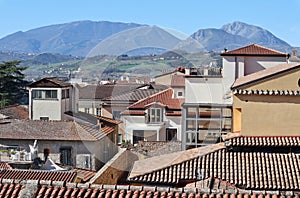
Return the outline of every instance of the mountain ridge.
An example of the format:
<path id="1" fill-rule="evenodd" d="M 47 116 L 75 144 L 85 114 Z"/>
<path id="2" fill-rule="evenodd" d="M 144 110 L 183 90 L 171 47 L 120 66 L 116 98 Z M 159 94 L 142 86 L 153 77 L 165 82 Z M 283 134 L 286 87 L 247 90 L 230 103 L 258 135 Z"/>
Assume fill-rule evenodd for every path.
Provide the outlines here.
<path id="1" fill-rule="evenodd" d="M 243 22 L 237 21 L 223 25 L 221 28 L 212 28 L 200 29 L 195 32 L 185 40 L 180 39 L 166 30 L 157 26 L 150 26 L 146 24 L 128 23 L 119 22 L 83 20 L 66 23 L 49 25 L 29 30 L 24 32 L 20 31 L 14 33 L 6 36 L 0 39 L 0 51 L 6 51 L 32 53 L 40 54 L 41 53 L 57 53 L 66 55 L 81 56 L 83 57 L 87 55 L 98 45 L 103 45 L 105 49 L 111 49 L 107 52 L 111 54 L 117 54 L 121 52 L 119 48 L 132 50 L 133 48 L 142 47 L 165 48 L 169 50 L 174 50 L 178 49 L 199 51 L 203 50 L 210 51 L 221 51 L 225 48 L 230 50 L 254 43 L 281 51 L 290 52 L 293 48 L 291 45 L 277 37 L 269 31 L 258 26 L 248 24 Z M 138 34 L 134 35 L 131 33 L 127 35 L 122 33 L 129 30 L 139 32 L 133 28 L 148 28 L 149 33 L 140 31 Z M 106 39 L 110 39 L 111 43 L 108 42 L 104 43 Z M 151 49 L 149 51 L 154 53 L 157 51 Z M 116 39 L 117 34 L 121 37 Z"/>

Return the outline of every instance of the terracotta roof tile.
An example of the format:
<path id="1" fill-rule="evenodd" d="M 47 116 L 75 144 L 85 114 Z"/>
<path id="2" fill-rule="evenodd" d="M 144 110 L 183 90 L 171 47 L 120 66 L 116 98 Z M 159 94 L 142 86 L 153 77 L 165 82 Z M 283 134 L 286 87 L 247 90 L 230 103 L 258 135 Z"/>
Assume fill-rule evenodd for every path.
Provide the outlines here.
<path id="1" fill-rule="evenodd" d="M 237 150 L 232 150 L 220 147 L 218 150 L 211 150 L 210 147 L 214 147 L 216 145 L 212 145 L 201 148 L 207 150 L 205 154 L 199 152 L 198 156 L 190 156 L 190 158 L 177 163 L 173 163 L 165 165 L 161 165 L 160 168 L 150 168 L 153 163 L 143 166 L 143 170 L 135 167 L 143 162 L 135 162 L 134 166 L 130 174 L 129 181 L 142 183 L 166 185 L 177 185 L 183 181 L 187 181 L 194 182 L 198 180 L 198 176 L 204 179 L 211 178 L 218 178 L 231 184 L 239 188 L 253 190 L 300 190 L 300 168 L 299 163 L 300 159 L 299 155 L 292 152 L 288 153 L 276 152 L 264 152 L 256 151 L 260 146 L 255 149 L 251 148 L 251 152 L 245 152 Z M 162 162 L 167 156 L 163 155 L 155 159 Z M 150 158 L 142 161 L 150 161 L 154 162 L 156 160 Z M 186 154 L 182 153 L 184 157 L 191 151 L 186 151 Z M 263 140 L 254 140 L 257 141 L 264 141 Z M 201 151 L 198 149 L 191 149 L 196 150 Z"/>
<path id="2" fill-rule="evenodd" d="M 135 103 L 128 107 L 130 110 L 139 109 L 143 109 L 148 105 L 155 102 L 158 102 L 166 106 L 170 109 L 181 109 L 181 105 L 183 101 L 184 100 L 178 99 L 176 99 L 172 98 L 173 90 L 170 88 L 169 88 L 153 95 L 143 99 Z"/>
<path id="3" fill-rule="evenodd" d="M 102 99 L 105 101 L 133 101 L 135 102 L 142 99 L 150 96 L 162 90 L 158 89 L 137 89 L 129 92 L 124 93 L 119 95 L 115 95 L 107 98 Z"/>
<path id="4" fill-rule="evenodd" d="M 287 55 L 287 53 L 282 52 L 272 49 L 256 44 L 252 44 L 252 45 L 247 46 L 233 50 L 222 53 L 221 56 L 231 56 L 235 55 L 248 56 L 275 56 L 286 57 Z"/>
<path id="5" fill-rule="evenodd" d="M 8 163 L 4 162 L 0 162 L 0 169 L 12 169 L 12 168 Z"/>
<path id="6" fill-rule="evenodd" d="M 267 79 L 276 75 L 278 75 L 288 71 L 295 70 L 300 68 L 300 64 L 298 63 L 291 63 L 287 64 L 280 64 L 276 66 L 271 67 L 257 72 L 247 75 L 237 79 L 236 80 L 232 86 L 232 89 L 235 89 L 241 87 L 246 86 L 252 83 Z"/>
<path id="7" fill-rule="evenodd" d="M 0 178 L 3 179 L 25 180 L 52 180 L 57 181 L 72 182 L 76 179 L 77 173 L 72 171 L 63 171 L 35 170 L 12 169 L 11 169 L 1 169 L 0 172 Z"/>
<path id="8" fill-rule="evenodd" d="M 117 96 L 123 93 L 126 93 L 136 89 L 142 85 L 140 84 L 131 84 L 123 85 L 117 84 L 115 85 L 88 85 L 83 87 L 79 87 L 79 99 L 102 99 L 113 96 Z"/>
<path id="9" fill-rule="evenodd" d="M 226 146 L 230 146 L 245 147 L 243 146 L 252 147 L 299 147 L 300 145 L 300 136 L 245 136 L 237 135 L 239 136 L 226 137 L 225 135 L 224 139 Z"/>
<path id="10" fill-rule="evenodd" d="M 28 108 L 25 107 L 20 105 L 13 105 L 5 107 L 4 107 L 0 109 L 0 114 L 2 114 L 10 118 L 11 119 L 29 119 L 29 113 Z"/>
<path id="11" fill-rule="evenodd" d="M 68 183 L 56 184 L 55 182 L 29 181 L 22 182 L 7 180 L 3 180 L 0 185 L 1 195 L 3 197 L 24 197 L 30 195 L 27 193 L 34 193 L 30 196 L 39 197 L 63 197 L 67 198 L 76 197 L 94 197 L 117 198 L 117 197 L 124 198 L 137 198 L 141 197 L 150 198 L 220 198 L 247 198 L 251 197 L 260 198 L 271 198 L 282 197 L 295 198 L 300 195 L 296 192 L 272 191 L 237 191 L 233 190 L 213 191 L 209 189 L 197 188 L 178 188 L 156 187 L 130 186 L 93 185 Z"/>
<path id="12" fill-rule="evenodd" d="M 60 140 L 65 141 L 63 140 L 74 141 L 97 141 L 97 139 L 91 132 L 96 131 L 89 127 L 84 128 L 76 122 L 72 121 L 50 121 L 28 120 L 17 120 L 11 119 L 13 120 L 5 120 L 5 122 L 0 122 L 0 139 L 26 139 L 49 140 Z"/>
<path id="13" fill-rule="evenodd" d="M 67 81 L 58 78 L 52 77 L 48 78 L 44 78 L 35 82 L 33 82 L 33 83 L 28 86 L 30 87 L 67 87 L 71 86 L 71 84 L 66 82 Z"/>
<path id="14" fill-rule="evenodd" d="M 143 110 L 137 111 L 139 110 L 126 110 L 124 111 L 120 114 L 125 115 L 145 115 L 145 111 Z"/>

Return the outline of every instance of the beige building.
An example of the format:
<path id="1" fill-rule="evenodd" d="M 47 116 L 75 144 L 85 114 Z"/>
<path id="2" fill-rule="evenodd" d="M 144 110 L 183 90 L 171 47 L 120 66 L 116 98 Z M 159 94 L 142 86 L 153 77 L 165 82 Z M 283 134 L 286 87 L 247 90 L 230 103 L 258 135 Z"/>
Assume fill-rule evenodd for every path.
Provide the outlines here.
<path id="1" fill-rule="evenodd" d="M 33 120 L 64 120 L 64 112 L 68 111 L 72 111 L 76 107 L 75 100 L 75 96 L 72 95 L 75 94 L 74 87 L 70 84 L 60 80 L 56 78 L 45 78 L 33 83 L 29 87 L 29 118 Z"/>
<path id="2" fill-rule="evenodd" d="M 247 136 L 299 136 L 300 121 L 300 63 L 294 63 L 292 64 L 281 64 L 252 74 L 238 79 L 235 82 L 232 87 L 233 93 L 233 132 L 241 132 L 242 135 Z"/>

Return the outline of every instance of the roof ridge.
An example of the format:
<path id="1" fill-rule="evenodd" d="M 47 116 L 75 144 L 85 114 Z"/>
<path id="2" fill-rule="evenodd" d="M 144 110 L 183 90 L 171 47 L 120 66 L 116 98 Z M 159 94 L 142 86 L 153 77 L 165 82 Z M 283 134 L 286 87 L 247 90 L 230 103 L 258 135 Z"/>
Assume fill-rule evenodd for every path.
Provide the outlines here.
<path id="1" fill-rule="evenodd" d="M 82 124 L 84 123 L 75 122 L 75 125 L 78 126 L 83 130 L 89 134 L 94 138 L 96 139 L 94 140 L 98 140 L 98 138 L 93 134 L 89 131 L 82 127 L 84 126 L 91 129 L 91 130 L 95 130 L 95 129 L 89 126 Z M 82 137 L 78 134 L 80 133 L 77 129 L 76 127 L 76 131 L 79 136 L 80 137 Z M 96 124 L 95 126 L 97 126 Z"/>
<path id="2" fill-rule="evenodd" d="M 221 53 L 221 57 L 223 54 L 224 56 L 233 55 L 236 53 L 242 55 L 261 55 L 278 56 L 286 56 L 287 54 L 287 53 L 276 50 L 271 48 L 254 43 L 253 44 L 245 46 L 235 49 Z M 266 52 L 260 52 L 258 51 L 249 53 L 249 52 L 243 50 L 251 49 L 251 47 L 253 51 L 253 48 L 260 49 L 258 48 L 268 51 Z M 271 53 L 266 53 L 268 52 L 273 52 Z"/>
<path id="3" fill-rule="evenodd" d="M 161 94 L 165 93 L 166 92 L 171 90 L 172 91 L 174 90 L 172 88 L 168 88 L 164 90 L 163 90 L 153 94 L 154 95 L 151 95 L 145 98 L 138 101 L 127 107 L 127 109 L 131 108 L 131 107 L 136 105 L 137 104 L 149 99 Z"/>

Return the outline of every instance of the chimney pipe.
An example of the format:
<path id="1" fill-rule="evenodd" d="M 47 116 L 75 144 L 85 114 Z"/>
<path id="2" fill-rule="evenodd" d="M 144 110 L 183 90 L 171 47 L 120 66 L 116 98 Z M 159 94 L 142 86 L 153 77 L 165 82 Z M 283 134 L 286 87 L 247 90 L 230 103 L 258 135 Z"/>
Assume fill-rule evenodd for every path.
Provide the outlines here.
<path id="1" fill-rule="evenodd" d="M 45 163 L 48 158 L 50 153 L 50 148 L 45 148 L 44 151 L 44 161 Z"/>

